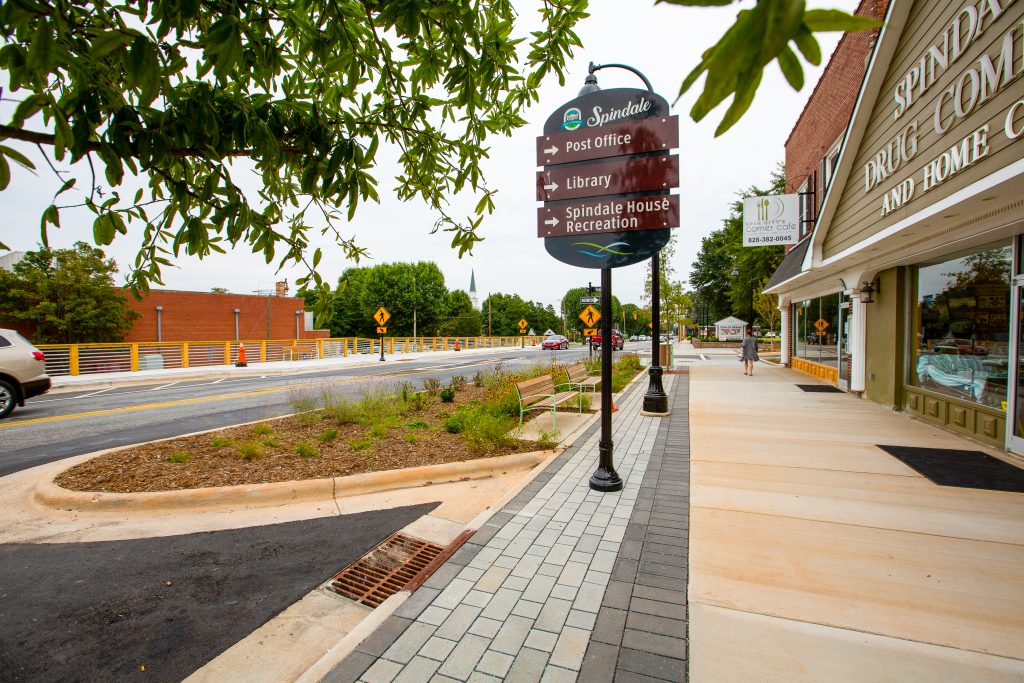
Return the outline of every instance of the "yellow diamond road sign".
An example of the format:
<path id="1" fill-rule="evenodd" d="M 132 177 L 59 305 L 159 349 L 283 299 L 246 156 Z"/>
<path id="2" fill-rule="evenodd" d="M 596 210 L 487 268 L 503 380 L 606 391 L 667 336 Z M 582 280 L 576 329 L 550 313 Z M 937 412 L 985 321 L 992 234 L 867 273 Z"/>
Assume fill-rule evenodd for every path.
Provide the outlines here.
<path id="1" fill-rule="evenodd" d="M 374 313 L 373 317 L 377 322 L 379 326 L 384 326 L 391 317 L 390 313 L 382 306 L 377 309 L 378 310 Z"/>
<path id="2" fill-rule="evenodd" d="M 523 329 L 527 328 L 528 327 L 528 323 L 525 319 L 521 319 L 518 323 L 519 327 Z"/>
<path id="3" fill-rule="evenodd" d="M 588 305 L 581 313 L 579 316 L 580 320 L 584 322 L 588 327 L 593 327 L 601 319 L 601 315 L 599 311 L 591 305 Z"/>
<path id="4" fill-rule="evenodd" d="M 823 319 L 819 319 L 813 324 L 818 331 L 819 336 L 820 335 L 824 334 L 825 328 L 829 327 L 829 323 Z"/>

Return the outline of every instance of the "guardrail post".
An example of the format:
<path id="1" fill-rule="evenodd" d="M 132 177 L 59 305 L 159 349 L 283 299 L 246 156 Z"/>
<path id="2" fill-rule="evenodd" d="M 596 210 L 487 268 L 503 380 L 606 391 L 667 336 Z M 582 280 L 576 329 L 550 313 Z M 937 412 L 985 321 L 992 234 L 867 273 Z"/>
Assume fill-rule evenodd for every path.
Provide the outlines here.
<path id="1" fill-rule="evenodd" d="M 317 346 L 318 358 L 323 360 L 324 356 L 324 348 L 323 339 L 317 338 Z"/>
<path id="2" fill-rule="evenodd" d="M 139 362 L 138 343 L 132 343 L 130 347 L 131 369 L 134 372 L 139 370 Z"/>
<path id="3" fill-rule="evenodd" d="M 224 365 L 231 365 L 231 345 L 229 341 L 224 343 Z"/>
<path id="4" fill-rule="evenodd" d="M 395 338 L 389 338 L 389 353 L 394 356 L 395 350 L 394 351 L 395 346 Z"/>
<path id="5" fill-rule="evenodd" d="M 181 368 L 189 368 L 189 342 L 181 342 Z"/>
<path id="6" fill-rule="evenodd" d="M 71 376 L 75 376 L 79 375 L 79 349 L 77 344 L 72 344 L 69 348 L 69 373 Z"/>
<path id="7" fill-rule="evenodd" d="M 341 341 L 342 347 L 342 356 L 347 358 L 348 354 L 348 348 L 347 339 L 343 338 Z"/>
<path id="8" fill-rule="evenodd" d="M 261 340 L 260 345 L 260 362 L 265 364 L 266 360 L 266 350 L 267 352 L 266 344 L 266 340 Z"/>

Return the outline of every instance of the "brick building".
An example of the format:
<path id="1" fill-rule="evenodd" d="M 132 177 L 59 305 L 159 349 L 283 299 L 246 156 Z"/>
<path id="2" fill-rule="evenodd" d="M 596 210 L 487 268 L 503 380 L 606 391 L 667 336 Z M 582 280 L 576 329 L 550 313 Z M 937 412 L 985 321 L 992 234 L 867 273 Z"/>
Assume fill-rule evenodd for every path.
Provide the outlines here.
<path id="1" fill-rule="evenodd" d="M 226 341 L 235 340 L 316 338 L 329 336 L 328 330 L 312 330 L 312 315 L 304 311 L 305 302 L 301 297 L 288 297 L 281 282 L 273 295 L 221 294 L 216 293 L 153 289 L 142 301 L 127 296 L 129 306 L 140 314 L 124 341 L 133 342 L 168 341 Z"/>

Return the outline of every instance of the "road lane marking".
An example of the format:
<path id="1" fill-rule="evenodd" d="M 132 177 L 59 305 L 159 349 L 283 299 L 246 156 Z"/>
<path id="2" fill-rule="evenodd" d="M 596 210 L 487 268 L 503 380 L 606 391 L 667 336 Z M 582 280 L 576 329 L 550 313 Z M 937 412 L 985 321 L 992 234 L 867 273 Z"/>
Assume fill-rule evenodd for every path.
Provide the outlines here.
<path id="1" fill-rule="evenodd" d="M 18 426 L 40 424 L 109 415 L 122 414 L 147 410 L 205 403 L 224 400 L 285 393 L 293 390 L 305 388 L 305 385 L 286 385 L 284 386 L 215 395 L 209 396 L 141 404 L 136 405 L 27 419 L 0 422 L 0 430 Z M 378 381 L 383 377 L 387 378 L 408 376 L 441 372 L 451 367 L 432 369 L 413 368 L 388 372 L 381 375 L 363 375 L 337 378 L 326 383 L 334 385 L 342 385 L 366 383 Z M 488 363 L 482 362 L 474 365 L 483 365 Z M 113 387 L 100 391 L 109 391 Z"/>
<path id="2" fill-rule="evenodd" d="M 109 387 L 74 397 L 72 398 L 83 398 L 92 396 L 107 392 L 112 390 L 117 387 Z M 57 399 L 50 399 L 53 400 L 59 400 Z"/>
<path id="3" fill-rule="evenodd" d="M 158 391 L 158 390 L 174 386 L 180 382 L 176 381 L 168 384 L 163 385 L 147 390 L 150 391 Z"/>

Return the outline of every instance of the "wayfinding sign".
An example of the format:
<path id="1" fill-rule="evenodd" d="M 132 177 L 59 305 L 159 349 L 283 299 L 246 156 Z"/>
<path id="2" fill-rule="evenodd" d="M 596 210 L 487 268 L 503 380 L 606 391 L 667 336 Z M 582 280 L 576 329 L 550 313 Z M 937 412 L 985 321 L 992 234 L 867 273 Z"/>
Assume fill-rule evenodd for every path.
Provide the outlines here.
<path id="1" fill-rule="evenodd" d="M 590 268 L 614 268 L 634 264 L 650 258 L 668 242 L 670 229 L 679 226 L 679 200 L 669 192 L 679 184 L 679 157 L 669 152 L 678 146 L 678 117 L 670 115 L 668 101 L 648 90 L 624 88 L 590 92 L 561 105 L 546 121 L 543 135 L 537 138 L 537 161 L 545 167 L 535 175 L 536 198 L 546 204 L 537 210 L 538 237 L 544 237 L 547 253 L 566 264 Z"/>
<path id="2" fill-rule="evenodd" d="M 586 201 L 561 203 L 538 208 L 537 224 L 539 237 L 573 236 L 616 231 L 637 231 L 679 227 L 679 197 L 675 195 L 661 195 L 629 198 L 604 198 Z"/>
<path id="3" fill-rule="evenodd" d="M 580 166 L 562 166 L 546 167 L 544 171 L 537 173 L 537 200 L 548 201 L 661 190 L 679 186 L 679 156 L 667 156 L 653 156 L 608 160 Z"/>
<path id="4" fill-rule="evenodd" d="M 679 147 L 678 116 L 657 116 L 639 119 L 632 119 L 616 124 L 593 127 L 581 127 L 575 130 L 558 132 L 538 137 L 536 141 L 538 166 L 658 151 L 666 151 Z"/>

